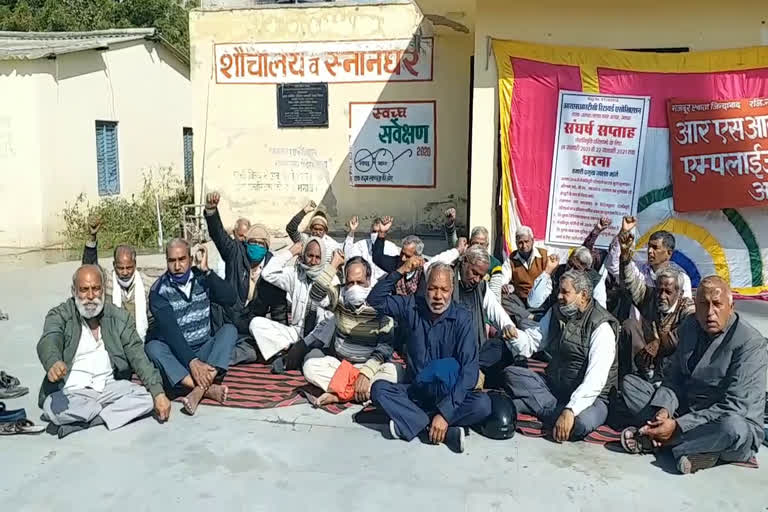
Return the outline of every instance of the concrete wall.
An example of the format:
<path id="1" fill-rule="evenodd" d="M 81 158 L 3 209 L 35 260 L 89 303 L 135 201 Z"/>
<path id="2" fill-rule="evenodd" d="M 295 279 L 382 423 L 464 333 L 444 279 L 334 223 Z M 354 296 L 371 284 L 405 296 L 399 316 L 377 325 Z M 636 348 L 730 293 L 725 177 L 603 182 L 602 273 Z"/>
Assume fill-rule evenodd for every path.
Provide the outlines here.
<path id="1" fill-rule="evenodd" d="M 43 149 L 40 132 L 44 115 L 39 100 L 42 94 L 48 61 L 0 61 L 0 96 L 3 100 L 0 109 L 0 246 L 17 246 L 32 245 L 41 242 L 42 209 L 41 182 L 40 169 Z"/>
<path id="2" fill-rule="evenodd" d="M 3 157 L 0 151 L 0 186 L 4 197 L 11 197 L 10 204 L 3 207 L 16 212 L 17 216 L 0 216 L 0 245 L 19 247 L 49 245 L 57 242 L 63 224 L 59 214 L 67 202 L 73 202 L 82 192 L 91 203 L 98 200 L 95 124 L 97 120 L 118 122 L 118 143 L 121 196 L 129 197 L 142 189 L 144 172 L 158 172 L 161 167 L 172 168 L 176 175 L 183 177 L 182 127 L 194 127 L 188 67 L 161 46 L 149 41 L 117 45 L 108 51 L 88 51 L 64 55 L 52 60 L 0 62 L 0 97 L 14 97 L 7 114 L 0 114 L 0 134 L 3 130 L 2 115 L 12 118 L 14 143 L 18 147 L 10 164 L 3 165 Z M 23 92 L 18 95 L 4 93 L 19 89 Z"/>
<path id="3" fill-rule="evenodd" d="M 213 77 L 213 44 L 219 42 L 342 41 L 346 40 L 411 38 L 422 22 L 418 9 L 409 4 L 398 3 L 388 5 L 358 6 L 289 7 L 225 11 L 194 11 L 190 17 L 192 79 L 201 134 L 207 126 L 207 144 L 201 136 L 196 138 L 196 154 L 206 156 L 196 160 L 196 188 L 199 192 L 204 171 L 205 190 L 222 192 L 221 208 L 226 225 L 240 215 L 265 223 L 274 231 L 281 231 L 292 215 L 311 199 L 322 204 L 330 215 L 332 231 L 340 231 L 348 216 L 363 216 L 362 228 L 367 228 L 368 219 L 375 214 L 397 216 L 396 229 L 421 231 L 434 230 L 442 221 L 442 209 L 457 203 L 461 213 L 466 207 L 468 148 L 468 106 L 472 36 L 435 37 L 434 81 L 421 83 L 389 83 L 329 84 L 329 129 L 277 129 L 276 85 L 217 85 Z M 433 189 L 352 188 L 349 184 L 348 168 L 349 134 L 348 102 L 415 100 L 437 100 L 438 136 L 437 187 Z M 235 174 L 251 171 L 271 173 L 277 171 L 280 149 L 300 149 L 320 163 L 311 176 L 314 192 L 306 192 L 293 185 L 288 192 L 256 193 L 243 190 L 235 185 Z"/>
<path id="4" fill-rule="evenodd" d="M 488 38 L 507 39 L 538 43 L 622 49 L 677 47 L 688 47 L 692 50 L 723 49 L 768 44 L 768 32 L 765 24 L 768 18 L 768 3 L 759 0 L 723 2 L 716 0 L 700 0 L 696 2 L 673 2 L 666 0 L 650 0 L 642 2 L 619 2 L 604 0 L 573 2 L 566 0 L 545 0 L 534 2 L 510 2 L 506 0 L 477 0 L 475 32 L 475 81 L 473 118 L 471 224 L 494 225 L 494 211 L 498 201 L 495 185 L 497 181 L 498 111 L 497 72 L 493 56 L 488 54 Z"/>

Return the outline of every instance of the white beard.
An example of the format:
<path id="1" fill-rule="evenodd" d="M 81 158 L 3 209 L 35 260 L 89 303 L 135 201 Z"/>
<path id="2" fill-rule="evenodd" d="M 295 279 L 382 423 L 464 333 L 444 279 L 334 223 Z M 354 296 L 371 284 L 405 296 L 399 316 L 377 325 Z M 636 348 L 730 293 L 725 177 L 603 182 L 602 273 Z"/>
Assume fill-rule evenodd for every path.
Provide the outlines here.
<path id="1" fill-rule="evenodd" d="M 73 296 L 78 311 L 82 318 L 88 320 L 100 315 L 103 310 L 104 306 L 103 298 L 97 298 L 88 303 L 81 301 L 77 296 Z"/>

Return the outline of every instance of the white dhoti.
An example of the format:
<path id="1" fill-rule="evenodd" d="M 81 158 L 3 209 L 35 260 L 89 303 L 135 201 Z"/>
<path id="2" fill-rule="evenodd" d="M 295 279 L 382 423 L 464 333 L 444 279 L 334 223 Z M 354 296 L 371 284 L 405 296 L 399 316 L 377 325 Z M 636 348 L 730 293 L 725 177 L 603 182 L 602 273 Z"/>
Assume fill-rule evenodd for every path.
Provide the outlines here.
<path id="1" fill-rule="evenodd" d="M 341 364 L 341 361 L 335 357 L 329 356 L 313 358 L 306 360 L 303 366 L 303 372 L 306 380 L 326 392 L 328 391 L 328 387 L 335 373 Z M 402 367 L 391 363 L 384 363 L 379 368 L 374 375 L 371 384 L 378 380 L 385 380 L 392 383 L 398 383 L 402 378 Z M 363 367 L 363 364 L 355 364 L 354 366 L 359 369 Z"/>
<path id="2" fill-rule="evenodd" d="M 268 360 L 288 348 L 299 340 L 299 335 L 296 327 L 282 324 L 263 317 L 256 317 L 249 323 L 249 330 L 255 341 L 263 358 Z"/>
<path id="3" fill-rule="evenodd" d="M 89 423 L 99 415 L 109 430 L 117 429 L 136 419 L 148 414 L 154 409 L 154 402 L 150 393 L 142 386 L 126 380 L 116 380 L 107 383 L 103 391 L 98 392 L 90 388 L 63 389 L 48 396 L 43 405 L 44 414 L 49 421 L 57 425 L 63 425 L 80 422 Z"/>

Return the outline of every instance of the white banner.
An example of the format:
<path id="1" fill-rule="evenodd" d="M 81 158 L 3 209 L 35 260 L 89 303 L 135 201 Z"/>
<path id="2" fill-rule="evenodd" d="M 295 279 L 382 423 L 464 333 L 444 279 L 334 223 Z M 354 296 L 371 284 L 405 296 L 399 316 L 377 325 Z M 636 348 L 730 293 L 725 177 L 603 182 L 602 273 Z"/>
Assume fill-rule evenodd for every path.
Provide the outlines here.
<path id="1" fill-rule="evenodd" d="M 431 81 L 433 74 L 433 38 L 421 38 L 417 47 L 413 40 L 406 39 L 398 40 L 274 43 L 238 43 L 216 44 L 214 48 L 217 84 L 263 84 L 320 82 L 338 83 Z"/>
<path id="2" fill-rule="evenodd" d="M 603 232 L 595 245 L 604 249 L 620 229 L 622 217 L 636 213 L 639 187 L 646 143 L 650 97 L 610 96 L 564 91 L 560 91 L 547 224 L 546 242 L 550 244 L 580 246 L 601 216 L 609 216 L 613 222 L 612 226 Z"/>
<path id="3" fill-rule="evenodd" d="M 430 188 L 435 186 L 437 138 L 436 129 L 436 103 L 432 101 L 414 102 L 350 103 L 349 113 L 350 119 L 350 185 L 357 186 L 400 187 Z"/>

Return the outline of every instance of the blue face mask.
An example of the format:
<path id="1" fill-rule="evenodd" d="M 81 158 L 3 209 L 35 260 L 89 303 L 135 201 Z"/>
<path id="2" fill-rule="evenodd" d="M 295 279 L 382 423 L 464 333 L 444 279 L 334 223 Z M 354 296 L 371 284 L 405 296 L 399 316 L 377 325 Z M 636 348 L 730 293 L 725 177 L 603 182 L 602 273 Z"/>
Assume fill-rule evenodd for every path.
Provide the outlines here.
<path id="1" fill-rule="evenodd" d="M 170 276 L 174 283 L 180 286 L 186 285 L 189 280 L 192 271 L 191 267 L 183 274 L 175 274 L 171 273 Z"/>
<path id="2" fill-rule="evenodd" d="M 268 250 L 260 244 L 246 243 L 247 256 L 249 260 L 253 263 L 260 263 L 264 258 Z"/>

